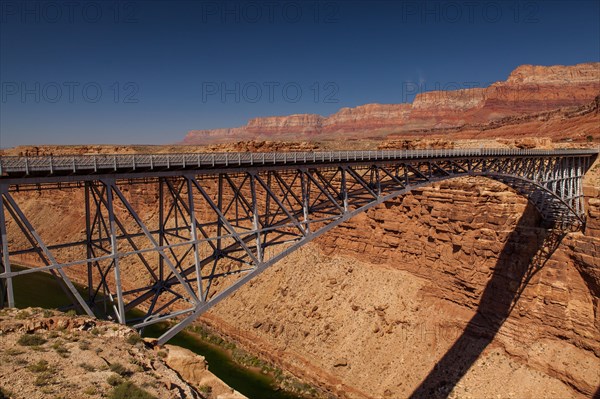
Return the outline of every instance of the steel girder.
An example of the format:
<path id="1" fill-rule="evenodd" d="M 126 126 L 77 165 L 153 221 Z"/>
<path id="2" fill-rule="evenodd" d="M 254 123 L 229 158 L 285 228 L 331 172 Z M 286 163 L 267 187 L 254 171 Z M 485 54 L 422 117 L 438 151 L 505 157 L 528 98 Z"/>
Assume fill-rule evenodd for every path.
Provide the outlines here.
<path id="1" fill-rule="evenodd" d="M 548 223 L 581 226 L 585 220 L 582 179 L 595 157 L 563 154 L 556 156 L 509 156 L 421 159 L 271 167 L 261 166 L 199 173 L 186 170 L 165 175 L 137 177 L 156 195 L 156 201 L 144 204 L 134 190 L 137 175 L 91 177 L 67 190 L 84 190 L 85 235 L 78 241 L 47 244 L 17 202 L 14 186 L 0 182 L 0 242 L 2 265 L 0 274 L 4 287 L 0 305 L 14 306 L 13 278 L 38 271 L 50 271 L 60 280 L 76 306 L 89 315 L 95 311 L 107 314 L 120 323 L 128 323 L 139 329 L 166 320 L 172 320 L 176 323 L 158 340 L 163 344 L 212 307 L 270 266 L 300 247 L 360 213 L 418 187 L 461 176 L 485 176 L 504 183 L 528 199 Z M 26 254 L 34 254 L 39 258 L 38 267 L 19 271 L 11 271 L 11 262 Z M 86 299 L 70 281 L 75 276 L 83 283 L 82 274 L 87 277 Z M 22 234 L 25 238 L 18 247 L 14 234 Z M 133 308 L 143 310 L 143 316 L 129 314 Z M 57 188 L 50 185 L 47 191 L 51 195 Z"/>

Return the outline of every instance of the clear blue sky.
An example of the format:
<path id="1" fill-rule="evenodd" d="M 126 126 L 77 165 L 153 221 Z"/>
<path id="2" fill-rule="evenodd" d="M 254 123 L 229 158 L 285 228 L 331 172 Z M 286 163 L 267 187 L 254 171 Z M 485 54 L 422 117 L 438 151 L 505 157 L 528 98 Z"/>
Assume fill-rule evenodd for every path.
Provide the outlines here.
<path id="1" fill-rule="evenodd" d="M 328 115 L 343 107 L 371 103 L 395 103 L 411 101 L 417 91 L 482 86 L 506 78 L 512 69 L 521 64 L 553 65 L 600 61 L 600 0 L 570 1 L 349 1 L 160 1 L 0 1 L 0 147 L 24 144 L 138 143 L 157 144 L 180 141 L 189 130 L 241 126 L 251 117 L 303 113 Z"/>

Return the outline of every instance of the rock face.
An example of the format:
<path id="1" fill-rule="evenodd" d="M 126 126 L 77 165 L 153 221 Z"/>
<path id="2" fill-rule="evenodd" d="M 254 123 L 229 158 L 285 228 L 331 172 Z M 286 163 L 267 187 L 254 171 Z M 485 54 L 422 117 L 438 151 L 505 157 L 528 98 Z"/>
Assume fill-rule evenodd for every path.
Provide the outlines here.
<path id="1" fill-rule="evenodd" d="M 410 114 L 411 108 L 411 104 L 369 104 L 351 108 L 344 108 L 326 118 L 323 123 L 323 133 L 351 132 L 361 130 L 371 130 L 390 129 L 405 123 Z"/>
<path id="2" fill-rule="evenodd" d="M 189 350 L 181 347 L 170 345 L 164 345 L 167 351 L 167 355 L 165 361 L 168 366 L 179 373 L 184 380 L 197 387 L 210 387 L 210 397 L 215 397 L 221 399 L 247 399 L 245 396 L 227 386 L 226 384 L 209 371 L 204 357 L 196 354 Z"/>
<path id="3" fill-rule="evenodd" d="M 298 114 L 289 116 L 275 117 L 255 118 L 250 120 L 246 127 L 247 131 L 251 133 L 268 135 L 277 134 L 280 132 L 293 132 L 308 135 L 318 133 L 321 129 L 321 124 L 324 119 L 322 116 L 313 114 Z"/>
<path id="4" fill-rule="evenodd" d="M 207 316 L 208 321 L 237 340 L 312 381 L 327 385 L 335 396 L 356 398 L 403 397 L 442 397 L 452 391 L 455 397 L 590 397 L 600 385 L 600 331 L 599 326 L 600 250 L 597 197 L 590 198 L 590 221 L 587 232 L 555 236 L 538 227 L 538 216 L 525 200 L 498 184 L 481 179 L 462 179 L 419 190 L 360 215 L 289 258 L 222 303 Z M 597 190 L 587 189 L 588 194 L 597 195 Z"/>
<path id="5" fill-rule="evenodd" d="M 391 133 L 402 134 L 460 127 L 475 124 L 484 124 L 504 118 L 519 116 L 562 108 L 586 105 L 600 94 L 600 63 L 586 63 L 570 66 L 541 66 L 523 65 L 514 70 L 506 81 L 495 83 L 486 88 L 476 88 L 451 91 L 434 91 L 417 94 L 412 104 L 369 104 L 351 108 L 345 108 L 327 117 L 312 114 L 257 118 L 251 119 L 246 126 L 231 129 L 199 130 L 190 131 L 182 142 L 186 144 L 203 144 L 229 142 L 237 140 L 269 139 L 276 140 L 320 139 L 382 137 Z"/>
<path id="6" fill-rule="evenodd" d="M 169 367 L 155 351 L 146 347 L 132 329 L 124 326 L 87 317 L 68 316 L 59 312 L 34 308 L 20 310 L 16 309 L 0 309 L 0 398 L 39 399 L 59 397 L 81 398 L 136 397 L 173 399 L 177 398 L 206 399 L 195 387 L 181 378 L 178 373 Z M 145 396 L 135 392 L 132 385 L 147 392 Z M 124 396 L 125 386 L 130 387 L 129 394 Z"/>
<path id="7" fill-rule="evenodd" d="M 545 66 L 523 65 L 518 67 L 512 72 L 506 82 L 512 84 L 562 84 L 566 82 L 573 84 L 586 84 L 598 79 L 598 63 L 586 63 L 577 65 L 573 67 L 559 65 L 555 66 Z"/>

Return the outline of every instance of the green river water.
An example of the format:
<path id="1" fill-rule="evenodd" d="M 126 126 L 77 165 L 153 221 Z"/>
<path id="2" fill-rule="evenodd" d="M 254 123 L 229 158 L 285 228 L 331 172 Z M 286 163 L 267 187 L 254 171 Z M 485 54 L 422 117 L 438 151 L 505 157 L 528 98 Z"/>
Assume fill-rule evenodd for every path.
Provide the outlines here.
<path id="1" fill-rule="evenodd" d="M 274 388 L 274 380 L 272 376 L 263 374 L 255 370 L 246 368 L 234 362 L 227 351 L 215 345 L 204 341 L 196 334 L 185 331 L 172 338 L 168 343 L 186 348 L 206 358 L 209 366 L 209 370 L 231 387 L 248 397 L 252 399 L 294 399 L 299 397 L 287 392 Z M 39 272 L 17 277 L 13 279 L 16 306 L 20 308 L 31 307 L 56 308 L 67 305 L 69 301 L 56 280 L 49 274 Z M 145 329 L 143 336 L 157 337 L 165 331 L 166 325 L 157 324 Z M 83 294 L 83 287 L 77 287 Z M 13 266 L 13 270 L 21 269 Z"/>

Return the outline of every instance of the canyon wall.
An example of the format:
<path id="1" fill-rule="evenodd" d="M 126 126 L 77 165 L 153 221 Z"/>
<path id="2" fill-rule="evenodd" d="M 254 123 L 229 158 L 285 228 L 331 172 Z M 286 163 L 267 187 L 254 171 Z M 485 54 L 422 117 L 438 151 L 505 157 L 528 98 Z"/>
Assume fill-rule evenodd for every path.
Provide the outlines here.
<path id="1" fill-rule="evenodd" d="M 433 91 L 418 93 L 412 103 L 390 104 L 368 104 L 350 108 L 343 108 L 328 117 L 312 114 L 301 114 L 251 119 L 246 126 L 228 129 L 192 130 L 184 137 L 183 144 L 203 144 L 220 143 L 244 140 L 269 140 L 330 139 L 384 137 L 390 134 L 431 133 L 436 130 L 457 128 L 475 124 L 483 125 L 506 118 L 515 117 L 563 108 L 583 106 L 594 100 L 600 93 L 600 63 L 585 63 L 571 66 L 540 66 L 524 65 L 517 68 L 511 73 L 506 81 L 496 82 L 485 88 L 473 88 L 450 91 Z"/>
<path id="2" fill-rule="evenodd" d="M 591 397 L 600 384 L 600 320 L 598 297 L 600 293 L 600 220 L 598 190 L 589 187 L 589 224 L 586 232 L 555 237 L 539 227 L 538 215 L 526 201 L 500 184 L 481 179 L 460 179 L 421 189 L 358 216 L 277 265 L 209 313 L 206 320 L 235 339 L 310 380 L 328 387 L 336 397 L 391 397 L 442 397 L 452 390 L 452 397 Z"/>

